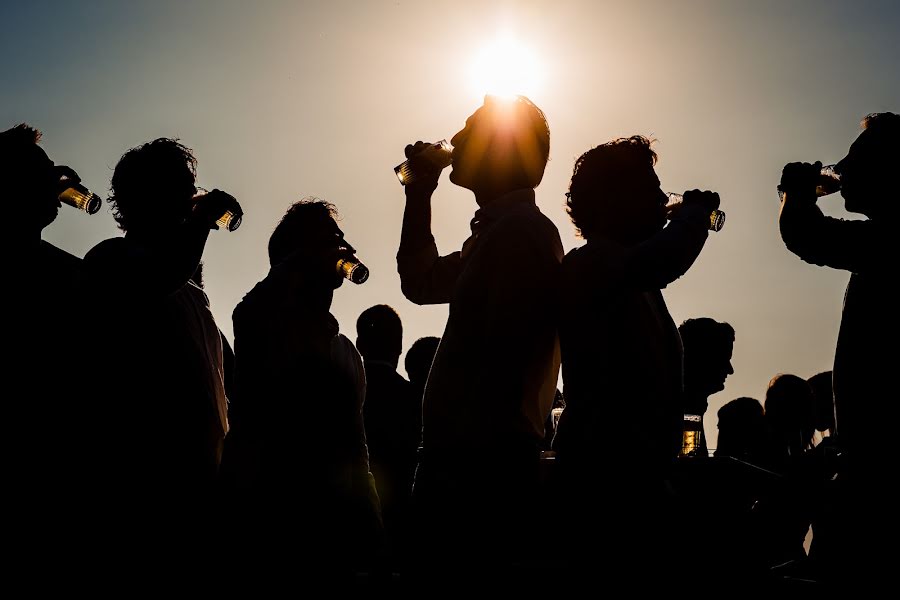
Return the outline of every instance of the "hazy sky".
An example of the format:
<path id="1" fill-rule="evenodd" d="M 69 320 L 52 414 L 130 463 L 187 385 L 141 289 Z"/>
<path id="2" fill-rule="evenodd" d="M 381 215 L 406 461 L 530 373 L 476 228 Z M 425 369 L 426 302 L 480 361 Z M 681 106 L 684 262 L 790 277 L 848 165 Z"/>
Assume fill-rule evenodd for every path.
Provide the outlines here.
<path id="1" fill-rule="evenodd" d="M 341 226 L 373 274 L 363 287 L 347 283 L 336 292 L 332 311 L 353 340 L 360 311 L 378 302 L 393 305 L 404 320 L 404 351 L 417 337 L 442 334 L 447 307 L 417 307 L 402 297 L 395 265 L 404 194 L 392 171 L 409 141 L 451 138 L 488 91 L 471 77 L 474 60 L 501 35 L 513 38 L 538 60 L 529 94 L 547 115 L 551 130 L 551 161 L 537 193 L 539 206 L 557 225 L 567 250 L 580 244 L 562 206 L 575 158 L 586 149 L 615 137 L 640 133 L 657 138 L 658 171 L 664 190 L 711 189 L 720 192 L 727 221 L 688 274 L 663 292 L 675 321 L 705 315 L 730 322 L 737 331 L 732 375 L 725 390 L 712 398 L 705 426 L 715 439 L 715 411 L 726 401 L 745 394 L 762 400 L 768 379 L 780 371 L 807 377 L 831 367 L 847 273 L 808 265 L 788 252 L 778 236 L 776 187 L 783 164 L 796 160 L 836 162 L 859 132 L 858 123 L 867 112 L 900 111 L 900 81 L 897 64 L 900 3 L 852 1 L 643 2 L 639 1 L 424 2 L 396 1 L 249 2 L 152 1 L 0 2 L 0 129 L 25 121 L 45 131 L 42 145 L 56 162 L 74 167 L 91 189 L 106 196 L 113 167 L 124 150 L 158 137 L 177 137 L 196 152 L 200 185 L 227 190 L 240 200 L 247 216 L 237 233 L 213 232 L 205 254 L 207 290 L 218 322 L 230 338 L 232 308 L 267 271 L 266 241 L 290 202 L 311 194 L 335 203 L 343 216 Z M 444 174 L 434 198 L 434 231 L 443 255 L 460 248 L 476 205 L 471 193 L 451 185 Z M 65 207 L 44 238 L 80 256 L 98 241 L 119 234 L 107 209 L 90 217 Z M 839 195 L 821 200 L 826 213 L 847 218 Z"/>

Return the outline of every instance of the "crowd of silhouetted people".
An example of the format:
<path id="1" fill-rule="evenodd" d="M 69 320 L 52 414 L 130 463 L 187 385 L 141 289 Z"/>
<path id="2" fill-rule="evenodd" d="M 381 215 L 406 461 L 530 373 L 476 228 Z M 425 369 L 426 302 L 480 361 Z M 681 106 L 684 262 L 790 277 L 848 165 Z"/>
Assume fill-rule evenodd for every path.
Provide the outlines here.
<path id="1" fill-rule="evenodd" d="M 526 98 L 487 97 L 452 140 L 451 182 L 473 192 L 478 206 L 462 249 L 441 256 L 431 230 L 431 202 L 442 168 L 422 141 L 404 150 L 416 177 L 405 184 L 406 203 L 398 245 L 397 268 L 404 296 L 416 304 L 450 304 L 442 336 L 418 339 L 405 354 L 406 379 L 398 372 L 403 346 L 402 319 L 390 305 L 377 304 L 359 314 L 354 344 L 329 310 L 355 250 L 337 224 L 337 208 L 325 200 L 306 198 L 291 204 L 267 242 L 270 269 L 233 310 L 233 346 L 215 323 L 203 285 L 202 256 L 209 232 L 246 210 L 227 192 L 196 188 L 196 157 L 176 139 L 159 138 L 127 150 L 113 170 L 108 202 L 122 236 L 98 242 L 82 260 L 40 238 L 61 209 L 61 194 L 81 182 L 76 171 L 51 160 L 39 145 L 41 132 L 23 123 L 0 133 L 0 168 L 9 210 L 6 292 L 9 340 L 5 372 L 5 541 L 10 571 L 44 583 L 118 581 L 135 589 L 185 578 L 218 592 L 240 589 L 316 590 L 318 584 L 403 588 L 429 594 L 488 584 L 536 593 L 542 588 L 660 590 L 691 596 L 707 584 L 743 590 L 834 589 L 888 579 L 897 520 L 892 480 L 900 395 L 891 380 L 898 361 L 899 312 L 888 284 L 897 275 L 898 249 L 889 232 L 900 212 L 896 181 L 900 115 L 870 114 L 846 156 L 834 168 L 847 209 L 866 218 L 843 221 L 820 212 L 822 164 L 790 163 L 781 174 L 779 228 L 788 250 L 810 263 L 850 272 L 834 363 L 811 377 L 777 373 L 762 399 L 738 397 L 717 410 L 718 443 L 711 448 L 702 425 L 710 396 L 724 390 L 737 335 L 731 324 L 700 316 L 675 325 L 661 291 L 686 273 L 703 250 L 721 201 L 716 192 L 689 190 L 673 205 L 654 171 L 658 154 L 644 135 L 615 139 L 589 149 L 576 160 L 564 207 L 584 244 L 565 254 L 557 228 L 534 203 L 551 148 L 544 113 Z"/>

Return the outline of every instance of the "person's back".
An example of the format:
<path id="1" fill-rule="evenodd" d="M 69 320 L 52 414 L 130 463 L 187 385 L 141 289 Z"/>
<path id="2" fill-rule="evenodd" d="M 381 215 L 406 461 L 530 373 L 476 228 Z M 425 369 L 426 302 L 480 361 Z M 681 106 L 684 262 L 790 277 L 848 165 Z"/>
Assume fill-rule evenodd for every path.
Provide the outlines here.
<path id="1" fill-rule="evenodd" d="M 364 360 L 366 376 L 366 399 L 363 411 L 370 464 L 381 504 L 384 523 L 390 546 L 394 571 L 402 569 L 408 544 L 407 538 L 410 519 L 412 488 L 420 439 L 421 399 L 416 397 L 412 384 L 396 371 L 402 349 L 402 322 L 394 309 L 384 304 L 371 307 L 362 312 L 357 321 L 357 347 Z"/>
<path id="2" fill-rule="evenodd" d="M 768 453 L 768 438 L 763 406 L 757 399 L 746 397 L 741 397 L 727 403 L 717 412 L 718 422 L 718 440 L 715 457 L 730 457 L 742 460 L 758 466 L 765 464 Z"/>
<path id="3" fill-rule="evenodd" d="M 416 402 L 411 384 L 387 364 L 376 361 L 365 360 L 367 389 L 364 413 L 367 441 L 372 469 L 378 483 L 379 495 L 384 503 L 388 497 L 399 498 L 410 495 L 420 435 L 419 427 L 421 404 Z"/>
<path id="4" fill-rule="evenodd" d="M 812 446 L 815 421 L 812 391 L 804 379 L 792 374 L 778 374 L 768 384 L 764 406 L 765 417 L 770 435 L 770 467 L 782 476 L 760 503 L 761 525 L 768 532 L 767 539 L 766 557 L 772 566 L 805 558 L 804 540 L 821 498 L 817 496 L 815 472 L 811 470 L 813 464 L 808 453 Z"/>

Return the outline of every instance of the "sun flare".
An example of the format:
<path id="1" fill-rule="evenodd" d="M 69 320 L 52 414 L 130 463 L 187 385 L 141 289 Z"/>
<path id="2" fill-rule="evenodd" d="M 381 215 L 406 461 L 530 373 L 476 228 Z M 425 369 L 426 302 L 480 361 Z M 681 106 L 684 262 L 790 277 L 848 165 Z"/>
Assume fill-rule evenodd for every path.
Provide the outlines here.
<path id="1" fill-rule="evenodd" d="M 510 36 L 504 35 L 482 49 L 474 58 L 471 69 L 471 79 L 474 92 L 479 95 L 489 94 L 503 96 L 523 95 L 532 96 L 536 93 L 541 82 L 541 72 L 539 60 L 533 52 Z"/>

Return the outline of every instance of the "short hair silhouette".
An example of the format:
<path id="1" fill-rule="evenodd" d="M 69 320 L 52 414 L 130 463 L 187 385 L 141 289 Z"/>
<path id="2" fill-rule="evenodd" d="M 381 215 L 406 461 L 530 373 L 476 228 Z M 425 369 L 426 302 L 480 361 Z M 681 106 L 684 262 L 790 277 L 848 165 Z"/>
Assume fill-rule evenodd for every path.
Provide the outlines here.
<path id="1" fill-rule="evenodd" d="M 192 150 L 183 145 L 176 139 L 159 138 L 126 151 L 116 165 L 111 183 L 111 195 L 108 200 L 112 206 L 114 219 L 121 230 L 128 231 L 136 222 L 145 220 L 153 211 L 153 205 L 159 201 L 160 193 L 165 194 L 174 191 L 186 194 L 193 194 L 197 162 Z"/>
<path id="2" fill-rule="evenodd" d="M 759 459 L 763 457 L 762 453 L 766 439 L 766 429 L 763 405 L 756 399 L 749 397 L 740 397 L 725 404 L 717 411 L 718 423 L 718 441 L 715 455 L 746 459 Z"/>
<path id="3" fill-rule="evenodd" d="M 330 221 L 338 221 L 338 213 L 336 207 L 327 201 L 316 198 L 304 198 L 291 205 L 274 230 L 269 240 L 268 247 L 268 253 L 271 267 L 280 263 L 294 252 L 305 246 L 312 246 L 317 241 L 321 240 L 323 233 L 327 233 L 322 226 Z"/>
<path id="4" fill-rule="evenodd" d="M 735 340 L 735 332 L 732 326 L 726 322 L 719 322 L 709 317 L 702 317 L 688 319 L 681 323 L 678 328 L 686 354 L 691 352 L 701 356 L 705 354 L 719 353 L 724 349 L 731 348 Z"/>
<path id="5" fill-rule="evenodd" d="M 567 196 L 566 209 L 579 235 L 586 239 L 616 224 L 607 222 L 618 213 L 617 203 L 622 201 L 621 192 L 622 188 L 645 178 L 648 171 L 653 169 L 658 157 L 651 147 L 652 141 L 644 136 L 636 135 L 625 138 L 619 138 L 595 147 L 582 154 L 576 161 Z"/>
<path id="6" fill-rule="evenodd" d="M 19 153 L 22 149 L 40 142 L 42 135 L 40 131 L 24 123 L 21 123 L 0 133 L 0 169 L 3 169 L 3 174 L 10 172 L 11 167 L 10 163 L 16 163 Z"/>
<path id="7" fill-rule="evenodd" d="M 811 446 L 815 425 L 815 419 L 813 410 L 813 392 L 806 380 L 793 374 L 778 374 L 769 382 L 765 398 L 765 412 L 767 420 L 779 438 L 779 442 L 784 443 L 790 454 L 795 455 Z"/>
<path id="8" fill-rule="evenodd" d="M 550 138 L 549 127 L 544 113 L 528 98 L 520 95 L 511 98 L 487 95 L 482 106 L 472 115 L 467 123 L 467 128 L 470 132 L 466 153 L 471 161 L 464 159 L 471 166 L 487 155 L 492 162 L 500 161 L 503 173 L 479 173 L 478 178 L 502 179 L 518 188 L 534 188 L 540 184 L 549 158 Z"/>
<path id="9" fill-rule="evenodd" d="M 405 369 L 409 379 L 412 383 L 418 386 L 424 386 L 433 362 L 434 357 L 440 343 L 440 338 L 433 336 L 421 337 L 415 341 L 407 352 L 404 362 Z"/>
<path id="10" fill-rule="evenodd" d="M 27 209 L 18 213 L 21 225 L 27 226 L 30 232 L 34 228 L 42 230 L 55 220 L 58 212 L 58 201 L 41 192 L 42 183 L 47 181 L 47 169 L 52 163 L 41 155 L 42 150 L 33 150 L 41 140 L 42 135 L 40 131 L 24 123 L 20 123 L 0 133 L 0 178 L 3 182 L 7 196 L 16 200 L 27 199 Z"/>
<path id="11" fill-rule="evenodd" d="M 357 348 L 365 360 L 382 360 L 396 364 L 402 351 L 402 322 L 396 311 L 391 306 L 380 304 L 371 307 L 362 312 L 358 318 L 356 326 L 357 330 Z"/>
<path id="12" fill-rule="evenodd" d="M 878 139 L 884 142 L 882 148 L 887 152 L 892 152 L 896 155 L 898 151 L 895 141 L 900 135 L 900 115 L 890 112 L 883 112 L 881 113 L 871 113 L 865 116 L 862 121 L 860 126 L 865 130 L 879 134 Z M 880 137 L 882 133 L 884 137 Z"/>

